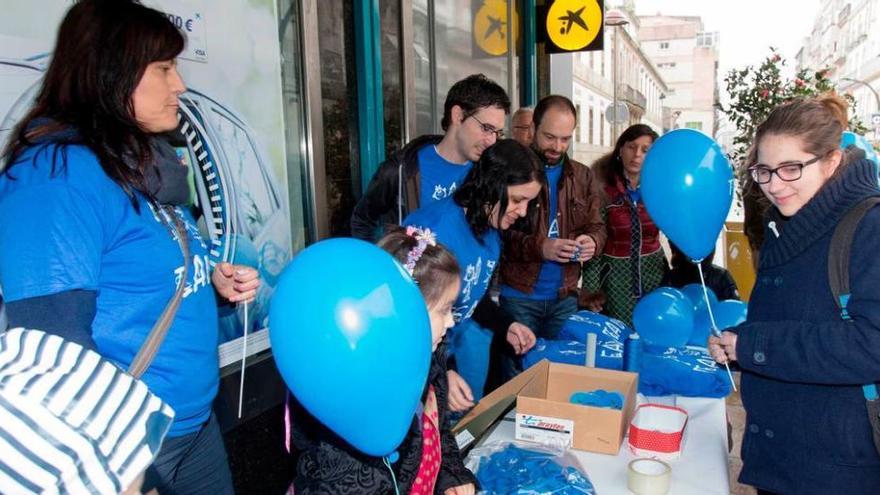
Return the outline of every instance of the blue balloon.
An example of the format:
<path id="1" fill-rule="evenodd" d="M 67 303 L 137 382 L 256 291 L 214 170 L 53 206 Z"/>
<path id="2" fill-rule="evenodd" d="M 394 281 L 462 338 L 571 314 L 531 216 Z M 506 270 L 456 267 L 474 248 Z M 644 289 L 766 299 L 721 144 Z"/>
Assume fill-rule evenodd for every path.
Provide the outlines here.
<path id="1" fill-rule="evenodd" d="M 737 326 L 746 321 L 747 313 L 747 304 L 741 301 L 735 300 L 726 300 L 717 302 L 712 305 L 713 315 L 718 329 L 721 330 Z M 687 344 L 706 348 L 709 336 L 712 332 L 711 320 L 707 309 L 704 306 L 695 316 L 694 328 L 690 338 Z"/>
<path id="2" fill-rule="evenodd" d="M 421 398 L 430 366 L 432 341 L 428 311 L 418 287 L 400 264 L 386 252 L 368 242 L 347 238 L 338 238 L 319 242 L 302 251 L 283 272 L 271 301 L 269 325 L 270 339 L 277 367 L 291 391 L 311 414 L 357 449 L 371 456 L 386 456 L 395 450 L 407 433 Z"/>
<path id="3" fill-rule="evenodd" d="M 677 129 L 662 136 L 651 146 L 645 158 L 641 174 L 641 190 L 646 209 L 659 228 L 692 260 L 702 260 L 713 250 L 733 200 L 734 188 L 734 177 L 728 159 L 715 141 L 701 132 L 691 129 Z"/>
<path id="4" fill-rule="evenodd" d="M 694 283 L 683 286 L 680 290 L 693 303 L 693 307 L 695 314 L 706 307 L 706 297 L 703 290 L 703 285 L 699 283 Z M 714 304 L 718 302 L 717 296 L 711 288 L 707 288 L 706 292 L 708 296 L 710 304 Z"/>
<path id="5" fill-rule="evenodd" d="M 636 331 L 647 345 L 662 347 L 685 347 L 692 333 L 694 321 L 694 314 L 692 302 L 678 289 L 667 287 L 661 287 L 644 296 L 637 304 L 633 314 L 633 324 Z"/>
<path id="6" fill-rule="evenodd" d="M 876 164 L 880 163 L 876 151 L 869 141 L 863 136 L 854 133 L 850 131 L 845 131 L 842 133 L 841 144 L 841 148 L 844 149 L 851 145 L 865 152 L 866 158 L 872 161 Z"/>

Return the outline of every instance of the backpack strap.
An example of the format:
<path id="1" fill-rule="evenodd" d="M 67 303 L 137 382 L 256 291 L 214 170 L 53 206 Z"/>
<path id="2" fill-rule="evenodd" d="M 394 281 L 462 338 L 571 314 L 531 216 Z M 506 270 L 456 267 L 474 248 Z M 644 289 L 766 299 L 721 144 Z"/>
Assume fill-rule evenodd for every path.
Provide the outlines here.
<path id="1" fill-rule="evenodd" d="M 175 317 L 184 295 L 185 287 L 188 276 L 188 266 L 190 255 L 186 228 L 183 222 L 177 215 L 172 207 L 162 207 L 171 220 L 183 259 L 183 271 L 174 293 L 152 328 L 143 344 L 138 351 L 128 369 L 128 373 L 136 378 L 140 378 L 150 365 L 158 352 Z"/>
<path id="2" fill-rule="evenodd" d="M 836 227 L 831 240 L 828 259 L 828 277 L 834 299 L 840 311 L 840 315 L 843 320 L 851 320 L 846 307 L 851 294 L 849 283 L 849 277 L 851 249 L 855 233 L 860 222 L 870 209 L 880 203 L 880 197 L 870 197 L 861 202 L 848 211 Z M 869 401 L 878 400 L 878 389 L 876 383 L 862 385 L 864 398 Z"/>
<path id="3" fill-rule="evenodd" d="M 851 247 L 858 225 L 869 210 L 880 203 L 880 197 L 871 197 L 864 200 L 849 210 L 835 228 L 829 249 L 828 264 L 828 277 L 835 302 L 840 310 L 841 318 L 845 320 L 851 319 L 846 307 L 851 294 L 849 283 Z"/>

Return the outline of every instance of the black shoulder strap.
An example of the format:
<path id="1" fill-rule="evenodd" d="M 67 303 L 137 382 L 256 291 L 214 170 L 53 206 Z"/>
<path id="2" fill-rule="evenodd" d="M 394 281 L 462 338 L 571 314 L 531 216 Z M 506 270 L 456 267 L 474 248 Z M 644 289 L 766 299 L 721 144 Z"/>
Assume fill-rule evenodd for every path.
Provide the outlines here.
<path id="1" fill-rule="evenodd" d="M 850 266 L 850 256 L 853 239 L 858 225 L 868 211 L 880 202 L 880 197 L 871 197 L 864 200 L 849 210 L 835 228 L 829 249 L 828 264 L 828 278 L 835 301 L 841 311 L 842 318 L 848 321 L 849 317 L 846 307 L 850 294 L 849 280 Z"/>

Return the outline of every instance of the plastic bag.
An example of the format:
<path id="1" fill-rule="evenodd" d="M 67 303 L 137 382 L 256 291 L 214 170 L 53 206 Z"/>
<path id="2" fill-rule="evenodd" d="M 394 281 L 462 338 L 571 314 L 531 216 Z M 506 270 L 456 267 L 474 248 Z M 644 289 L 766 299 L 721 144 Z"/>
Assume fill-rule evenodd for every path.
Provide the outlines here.
<path id="1" fill-rule="evenodd" d="M 475 473 L 482 487 L 480 494 L 491 495 L 506 495 L 510 494 L 523 495 L 595 495 L 596 491 L 588 477 L 572 454 L 562 448 L 508 441 L 490 443 L 473 449 L 467 459 L 466 466 Z"/>

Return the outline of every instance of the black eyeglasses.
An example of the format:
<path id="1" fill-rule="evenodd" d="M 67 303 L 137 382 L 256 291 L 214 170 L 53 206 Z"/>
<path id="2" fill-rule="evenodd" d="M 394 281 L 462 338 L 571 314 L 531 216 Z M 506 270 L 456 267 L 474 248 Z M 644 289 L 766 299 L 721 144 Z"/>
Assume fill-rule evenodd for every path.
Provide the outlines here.
<path id="1" fill-rule="evenodd" d="M 497 140 L 503 139 L 504 135 L 504 129 L 497 129 L 493 126 L 485 123 L 478 119 L 475 114 L 470 115 L 480 126 L 483 133 L 487 135 L 491 133 L 495 134 Z"/>
<path id="2" fill-rule="evenodd" d="M 748 171 L 755 182 L 759 184 L 766 184 L 770 182 L 774 173 L 779 179 L 786 182 L 792 182 L 798 180 L 802 177 L 802 172 L 803 168 L 822 159 L 828 153 L 825 153 L 804 162 L 800 161 L 792 161 L 784 162 L 774 169 L 764 164 L 757 164 L 749 167 Z"/>

